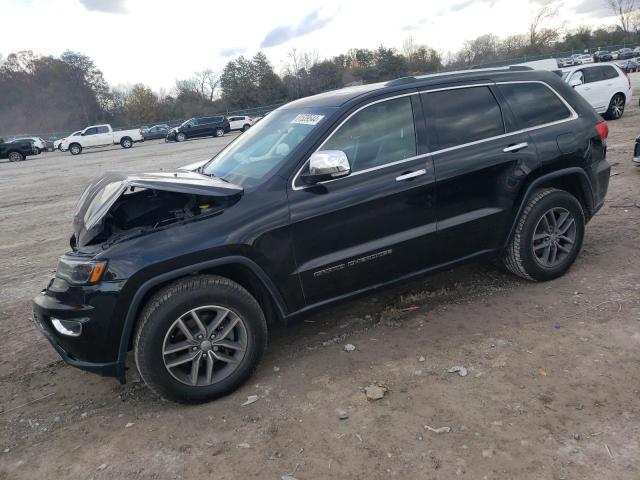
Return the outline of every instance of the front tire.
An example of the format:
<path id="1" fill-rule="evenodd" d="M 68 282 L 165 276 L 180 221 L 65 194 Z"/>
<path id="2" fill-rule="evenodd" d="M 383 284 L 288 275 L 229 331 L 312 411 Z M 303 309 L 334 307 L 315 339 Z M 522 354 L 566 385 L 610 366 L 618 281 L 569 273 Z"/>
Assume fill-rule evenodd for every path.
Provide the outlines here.
<path id="1" fill-rule="evenodd" d="M 82 147 L 80 144 L 74 143 L 69 146 L 69 150 L 72 155 L 77 155 L 81 153 L 82 151 Z"/>
<path id="2" fill-rule="evenodd" d="M 528 202 L 520 217 L 503 259 L 506 266 L 511 272 L 523 278 L 534 281 L 546 281 L 562 276 L 572 265 L 580 251 L 584 235 L 585 218 L 581 204 L 574 196 L 565 191 L 550 188 L 536 191 Z"/>
<path id="3" fill-rule="evenodd" d="M 134 349 L 137 366 L 141 376 L 150 388 L 159 395 L 181 403 L 193 403 L 211 400 L 228 394 L 244 383 L 251 375 L 257 366 L 265 349 L 267 337 L 267 328 L 264 315 L 257 301 L 240 285 L 226 278 L 210 275 L 203 275 L 179 280 L 165 287 L 152 297 L 142 312 L 135 338 Z"/>
<path id="4" fill-rule="evenodd" d="M 39 155 L 41 153 L 41 149 L 37 147 L 34 147 L 34 153 L 35 155 Z"/>
<path id="5" fill-rule="evenodd" d="M 221 137 L 223 136 L 225 132 L 223 128 L 217 128 L 215 131 L 215 136 L 217 137 Z"/>
<path id="6" fill-rule="evenodd" d="M 609 105 L 608 109 L 605 114 L 606 118 L 612 120 L 616 120 L 622 117 L 624 113 L 625 107 L 625 98 L 623 94 L 617 92 L 612 98 Z"/>
<path id="7" fill-rule="evenodd" d="M 184 142 L 186 139 L 186 135 L 183 133 L 181 132 L 177 134 L 176 138 L 177 142 Z"/>
<path id="8" fill-rule="evenodd" d="M 26 157 L 20 152 L 15 151 L 8 153 L 8 159 L 11 163 L 12 162 L 24 161 Z"/>

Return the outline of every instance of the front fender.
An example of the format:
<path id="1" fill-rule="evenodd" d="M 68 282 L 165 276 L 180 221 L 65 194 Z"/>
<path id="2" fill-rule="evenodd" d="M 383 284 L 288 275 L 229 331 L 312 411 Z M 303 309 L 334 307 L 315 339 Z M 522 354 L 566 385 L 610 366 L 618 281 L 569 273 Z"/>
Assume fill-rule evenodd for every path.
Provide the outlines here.
<path id="1" fill-rule="evenodd" d="M 121 383 L 125 383 L 126 375 L 126 358 L 136 321 L 137 314 L 146 295 L 152 288 L 175 279 L 205 270 L 226 265 L 239 264 L 250 269 L 263 284 L 271 296 L 282 317 L 286 316 L 285 304 L 276 287 L 268 276 L 258 264 L 246 257 L 240 256 L 227 256 L 186 266 L 157 275 L 141 284 L 136 291 L 128 307 L 123 326 L 119 344 L 117 364 L 116 369 L 117 377 Z"/>

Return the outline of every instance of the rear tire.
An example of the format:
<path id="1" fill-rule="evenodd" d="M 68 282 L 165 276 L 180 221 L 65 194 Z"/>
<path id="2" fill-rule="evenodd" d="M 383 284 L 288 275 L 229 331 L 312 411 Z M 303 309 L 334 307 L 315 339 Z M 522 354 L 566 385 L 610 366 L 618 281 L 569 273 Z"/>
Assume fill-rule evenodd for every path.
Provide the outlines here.
<path id="1" fill-rule="evenodd" d="M 34 153 L 35 155 L 39 155 L 41 153 L 41 149 L 37 147 L 34 147 Z"/>
<path id="2" fill-rule="evenodd" d="M 243 132 L 247 131 L 250 127 L 250 125 L 249 124 L 245 124 L 242 129 Z"/>
<path id="3" fill-rule="evenodd" d="M 550 188 L 535 191 L 520 216 L 514 233 L 509 243 L 503 259 L 506 266 L 511 272 L 523 278 L 533 281 L 546 281 L 562 276 L 572 265 L 580 251 L 584 235 L 585 218 L 581 204 L 574 196 L 565 191 Z"/>
<path id="4" fill-rule="evenodd" d="M 125 137 L 121 139 L 120 143 L 121 147 L 127 149 L 132 147 L 133 143 L 133 142 L 130 137 Z"/>
<path id="5" fill-rule="evenodd" d="M 26 157 L 20 152 L 16 151 L 15 151 L 8 153 L 8 160 L 11 162 L 24 161 Z"/>
<path id="6" fill-rule="evenodd" d="M 80 144 L 74 143 L 69 146 L 69 150 L 72 155 L 77 155 L 81 153 L 82 151 L 82 147 Z"/>
<path id="7" fill-rule="evenodd" d="M 135 358 L 140 375 L 152 390 L 163 397 L 182 403 L 195 403 L 211 400 L 228 394 L 244 383 L 251 375 L 257 366 L 265 349 L 267 337 L 267 328 L 264 315 L 257 301 L 240 285 L 228 279 L 211 274 L 181 279 L 167 286 L 154 295 L 142 311 L 134 342 Z"/>
<path id="8" fill-rule="evenodd" d="M 605 114 L 605 117 L 610 120 L 616 120 L 622 117 L 624 113 L 625 107 L 625 98 L 623 94 L 617 92 L 612 98 L 609 105 L 608 109 Z"/>

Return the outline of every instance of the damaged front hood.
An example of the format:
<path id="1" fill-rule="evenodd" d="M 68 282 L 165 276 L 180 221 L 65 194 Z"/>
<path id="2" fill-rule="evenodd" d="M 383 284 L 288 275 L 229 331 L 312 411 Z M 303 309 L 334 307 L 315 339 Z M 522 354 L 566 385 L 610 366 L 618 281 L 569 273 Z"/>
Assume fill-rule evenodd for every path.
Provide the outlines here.
<path id="1" fill-rule="evenodd" d="M 163 192 L 173 192 L 208 197 L 233 197 L 244 192 L 241 187 L 218 178 L 200 174 L 190 171 L 179 171 L 177 172 L 166 172 L 135 174 L 120 173 L 116 172 L 106 173 L 94 179 L 87 187 L 81 196 L 74 211 L 73 224 L 76 245 L 83 246 L 91 242 L 102 230 L 103 223 L 106 215 L 120 197 L 128 191 L 147 189 Z"/>

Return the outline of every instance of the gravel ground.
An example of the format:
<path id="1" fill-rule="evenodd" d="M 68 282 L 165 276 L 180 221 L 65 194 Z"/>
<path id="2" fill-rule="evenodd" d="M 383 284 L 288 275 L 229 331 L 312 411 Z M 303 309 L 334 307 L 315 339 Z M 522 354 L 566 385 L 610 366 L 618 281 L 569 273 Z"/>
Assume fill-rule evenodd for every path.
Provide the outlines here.
<path id="1" fill-rule="evenodd" d="M 622 120 L 610 123 L 609 157 L 613 173 L 606 205 L 588 226 L 583 251 L 569 274 L 553 282 L 534 284 L 515 278 L 496 263 L 478 264 L 450 271 L 314 314 L 293 327 L 272 329 L 267 355 L 251 381 L 233 395 L 209 404 L 186 407 L 159 400 L 141 382 L 132 368 L 126 385 L 67 367 L 30 323 L 30 300 L 42 287 L 68 243 L 73 205 L 90 177 L 108 170 L 151 170 L 172 168 L 211 156 L 235 135 L 173 144 L 146 142 L 126 151 L 116 147 L 75 156 L 64 153 L 47 153 L 18 164 L 1 163 L 0 185 L 0 325 L 5 333 L 0 355 L 0 479 L 64 478 L 127 479 L 200 478 L 234 479 L 294 477 L 298 479 L 351 478 L 590 479 L 640 479 L 640 298 L 640 251 L 638 247 L 640 213 L 640 170 L 631 165 L 633 139 L 640 133 L 640 112 L 637 95 Z M 368 401 L 364 387 L 381 385 L 379 401 Z M 452 366 L 465 366 L 467 376 L 446 371 Z M 258 402 L 240 407 L 249 395 L 258 395 Z M 633 74 L 634 87 L 640 89 L 640 74 Z M 348 353 L 345 344 L 356 346 Z"/>

